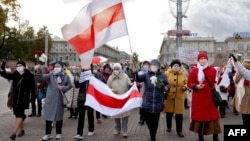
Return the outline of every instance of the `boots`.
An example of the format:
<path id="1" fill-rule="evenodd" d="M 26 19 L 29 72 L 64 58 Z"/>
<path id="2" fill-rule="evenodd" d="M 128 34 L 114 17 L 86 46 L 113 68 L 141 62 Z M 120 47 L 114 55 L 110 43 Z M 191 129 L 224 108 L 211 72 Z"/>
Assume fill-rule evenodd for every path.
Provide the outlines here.
<path id="1" fill-rule="evenodd" d="M 198 135 L 199 141 L 205 141 L 204 138 L 204 136 L 203 135 L 199 133 Z"/>
<path id="2" fill-rule="evenodd" d="M 213 134 L 213 141 L 220 141 L 218 135 L 219 134 Z"/>

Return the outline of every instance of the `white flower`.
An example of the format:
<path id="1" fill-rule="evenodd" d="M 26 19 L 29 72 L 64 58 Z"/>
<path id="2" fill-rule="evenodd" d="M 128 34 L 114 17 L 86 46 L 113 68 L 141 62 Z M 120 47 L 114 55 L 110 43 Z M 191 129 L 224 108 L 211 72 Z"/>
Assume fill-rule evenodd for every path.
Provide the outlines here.
<path id="1" fill-rule="evenodd" d="M 151 84 L 153 84 L 155 86 L 156 86 L 157 78 L 156 76 L 152 76 L 151 78 L 150 76 Z"/>
<path id="2" fill-rule="evenodd" d="M 45 59 L 43 57 L 39 57 L 39 61 L 44 62 L 45 62 Z"/>
<path id="3" fill-rule="evenodd" d="M 43 57 L 46 61 L 47 59 L 47 57 L 44 53 L 40 56 Z"/>
<path id="4" fill-rule="evenodd" d="M 35 56 L 36 59 L 38 57 L 36 53 Z"/>

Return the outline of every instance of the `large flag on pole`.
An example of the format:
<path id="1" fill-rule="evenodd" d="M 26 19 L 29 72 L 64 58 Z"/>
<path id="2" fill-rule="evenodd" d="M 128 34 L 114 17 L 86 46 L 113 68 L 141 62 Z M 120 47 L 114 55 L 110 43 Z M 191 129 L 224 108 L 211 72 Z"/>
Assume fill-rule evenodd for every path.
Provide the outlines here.
<path id="1" fill-rule="evenodd" d="M 93 0 L 91 3 L 81 9 L 77 15 L 70 24 L 64 25 L 61 30 L 64 38 L 70 44 L 71 44 L 78 54 L 81 60 L 82 68 L 89 68 L 95 49 L 101 46 L 107 42 L 112 40 L 123 36 L 128 34 L 126 22 L 124 13 L 123 9 L 122 0 Z"/>
<path id="2" fill-rule="evenodd" d="M 134 85 L 125 93 L 120 95 L 114 94 L 108 86 L 104 83 L 92 76 L 89 80 L 89 84 L 86 96 L 86 100 L 85 105 L 91 107 L 96 110 L 105 115 L 112 116 L 114 116 L 125 112 L 130 110 L 141 106 L 142 102 L 142 97 L 137 88 L 135 82 Z"/>

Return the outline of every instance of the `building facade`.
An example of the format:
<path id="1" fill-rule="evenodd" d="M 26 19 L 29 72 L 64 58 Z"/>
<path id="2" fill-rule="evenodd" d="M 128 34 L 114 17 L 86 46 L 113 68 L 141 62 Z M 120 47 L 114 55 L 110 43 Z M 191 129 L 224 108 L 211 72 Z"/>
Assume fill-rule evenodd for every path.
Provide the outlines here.
<path id="1" fill-rule="evenodd" d="M 234 37 L 230 37 L 226 38 L 224 42 L 216 42 L 216 40 L 212 37 L 183 37 L 182 40 L 182 47 L 184 48 L 191 49 L 195 50 L 199 52 L 202 51 L 207 52 L 209 58 L 209 62 L 210 64 L 214 62 L 214 59 L 217 53 L 225 53 L 234 52 L 242 55 L 242 58 L 250 58 L 250 37 L 246 37 L 240 40 L 236 41 Z M 176 46 L 176 38 L 172 37 L 164 37 L 160 50 L 159 57 L 160 61 L 169 63 L 178 56 L 177 52 L 178 48 Z M 181 61 L 185 62 L 185 59 Z"/>
<path id="2" fill-rule="evenodd" d="M 52 62 L 59 60 L 66 62 L 70 65 L 77 65 L 81 62 L 79 57 L 73 47 L 69 44 L 63 39 L 53 39 L 52 42 L 52 47 L 49 53 L 49 61 Z M 120 51 L 116 48 L 111 47 L 105 44 L 104 45 L 94 50 L 94 56 L 102 56 L 108 58 L 108 61 L 112 63 L 113 62 L 120 62 L 125 58 L 130 58 L 130 55 L 123 51 Z"/>

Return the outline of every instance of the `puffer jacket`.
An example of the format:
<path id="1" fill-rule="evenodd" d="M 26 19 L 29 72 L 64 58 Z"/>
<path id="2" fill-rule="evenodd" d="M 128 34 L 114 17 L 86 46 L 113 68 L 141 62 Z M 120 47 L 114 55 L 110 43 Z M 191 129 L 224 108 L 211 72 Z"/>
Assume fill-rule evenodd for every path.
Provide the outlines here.
<path id="1" fill-rule="evenodd" d="M 137 75 L 136 77 L 136 81 L 139 82 L 144 82 L 145 88 L 144 94 L 143 95 L 142 110 L 146 112 L 155 113 L 159 113 L 163 111 L 164 105 L 164 98 L 163 91 L 165 86 L 167 86 L 169 90 L 170 86 L 167 79 L 167 78 L 163 73 L 159 72 L 156 73 L 150 72 L 140 75 Z M 154 76 L 158 79 L 162 81 L 164 85 L 159 88 L 157 85 L 153 85 L 151 82 L 150 78 Z"/>

